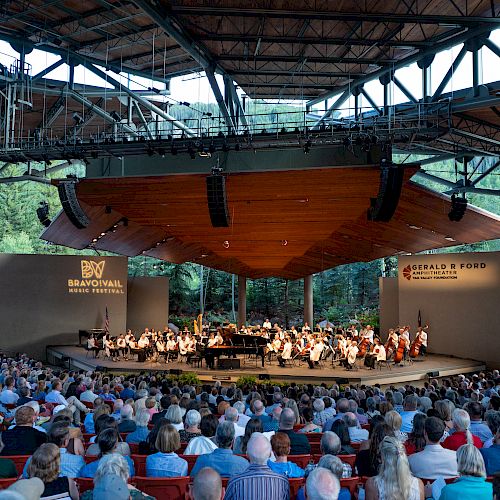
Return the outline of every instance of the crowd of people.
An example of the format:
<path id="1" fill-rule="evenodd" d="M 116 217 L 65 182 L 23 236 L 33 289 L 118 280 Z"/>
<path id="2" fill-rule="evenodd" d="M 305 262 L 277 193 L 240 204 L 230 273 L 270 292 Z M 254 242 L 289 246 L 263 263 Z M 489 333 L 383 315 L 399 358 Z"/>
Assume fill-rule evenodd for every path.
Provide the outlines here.
<path id="1" fill-rule="evenodd" d="M 12 358 L 2 357 L 0 377 L 0 411 L 2 419 L 0 478 L 20 478 L 0 493 L 0 498 L 133 499 L 148 499 L 147 488 L 136 489 L 131 479 L 141 474 L 148 478 L 189 478 L 188 497 L 197 500 L 289 499 L 293 478 L 303 478 L 303 483 L 292 497 L 311 500 L 347 500 L 354 497 L 345 480 L 355 477 L 359 495 L 369 500 L 424 499 L 447 500 L 457 498 L 467 500 L 500 499 L 500 378 L 498 371 L 430 380 L 420 387 L 405 385 L 400 387 L 301 385 L 278 386 L 266 385 L 244 386 L 214 384 L 197 387 L 177 385 L 161 375 L 149 373 L 117 377 L 106 373 L 51 369 L 23 355 Z M 28 456 L 21 475 L 9 457 Z M 92 488 L 79 492 L 80 477 L 93 480 Z M 139 474 L 137 456 L 145 457 L 144 470 Z M 318 435 L 319 450 L 313 450 L 311 436 Z M 297 464 L 299 456 L 307 459 Z"/>

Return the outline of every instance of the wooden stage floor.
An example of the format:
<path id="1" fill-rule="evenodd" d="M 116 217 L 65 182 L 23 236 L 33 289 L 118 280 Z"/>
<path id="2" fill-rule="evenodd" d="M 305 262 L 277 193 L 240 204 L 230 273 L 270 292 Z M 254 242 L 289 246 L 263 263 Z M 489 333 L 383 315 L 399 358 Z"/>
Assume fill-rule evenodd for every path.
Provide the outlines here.
<path id="1" fill-rule="evenodd" d="M 371 385 L 378 383 L 385 385 L 427 380 L 427 372 L 438 371 L 440 377 L 483 370 L 486 366 L 482 362 L 442 355 L 432 354 L 427 355 L 425 359 L 420 359 L 403 367 L 391 365 L 391 370 L 384 366 L 382 369 L 370 370 L 362 366 L 357 371 L 347 371 L 336 363 L 333 367 L 330 360 L 324 362 L 323 367 L 311 370 L 306 363 L 300 366 L 281 368 L 274 359 L 271 364 L 266 361 L 264 368 L 261 367 L 260 359 L 256 366 L 255 360 L 244 359 L 240 357 L 241 365 L 240 369 L 226 370 L 219 369 L 211 370 L 207 369 L 204 363 L 201 368 L 191 366 L 183 362 L 160 363 L 128 361 L 122 360 L 115 362 L 105 359 L 101 356 L 95 359 L 89 355 L 83 347 L 73 345 L 47 346 L 47 360 L 58 365 L 62 360 L 67 368 L 92 370 L 101 367 L 112 373 L 137 373 L 141 371 L 165 371 L 171 369 L 178 369 L 197 373 L 202 382 L 212 382 L 216 380 L 220 380 L 227 383 L 234 382 L 241 376 L 253 375 L 257 377 L 262 374 L 268 375 L 271 380 L 301 383 L 319 384 L 324 382 L 331 385 L 340 379 L 349 379 L 349 383 Z"/>

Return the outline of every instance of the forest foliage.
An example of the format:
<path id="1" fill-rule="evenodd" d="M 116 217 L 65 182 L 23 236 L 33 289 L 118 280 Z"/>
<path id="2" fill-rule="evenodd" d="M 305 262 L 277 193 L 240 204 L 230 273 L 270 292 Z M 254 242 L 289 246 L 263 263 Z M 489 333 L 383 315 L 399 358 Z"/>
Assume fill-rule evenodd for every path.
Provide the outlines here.
<path id="1" fill-rule="evenodd" d="M 235 320 L 235 304 L 237 300 L 237 281 L 229 274 L 221 271 L 205 268 L 201 270 L 200 265 L 191 263 L 176 265 L 145 257 L 129 258 L 129 274 L 144 276 L 167 275 L 170 279 L 170 310 L 174 321 L 191 323 L 192 317 L 198 314 L 202 305 L 210 320 Z M 316 321 L 324 319 L 336 322 L 345 322 L 352 319 L 378 324 L 378 278 L 383 275 L 394 277 L 397 273 L 396 256 L 369 262 L 361 262 L 340 266 L 314 275 L 314 308 Z M 77 251 L 72 249 L 49 244 L 39 238 L 43 228 L 37 219 L 36 210 L 42 200 L 49 201 L 51 218 L 61 209 L 56 187 L 32 182 L 21 182 L 11 184 L 0 184 L 0 252 L 26 254 L 94 254 L 91 250 Z M 248 320 L 254 323 L 261 322 L 266 317 L 287 325 L 302 322 L 303 306 L 303 280 L 290 281 L 278 278 L 248 280 L 247 287 L 247 302 Z M 270 106 L 263 103 L 255 108 L 255 113 L 267 113 L 266 117 L 259 117 L 259 121 L 267 120 L 270 126 L 278 126 L 288 111 L 299 120 L 302 113 L 295 114 L 295 108 L 283 105 Z M 181 119 L 193 120 L 202 113 L 215 112 L 213 105 L 199 103 L 191 106 L 173 106 L 171 113 Z M 457 179 L 459 167 L 452 161 L 445 161 L 428 166 L 425 171 L 452 181 Z M 470 203 L 494 213 L 500 215 L 499 197 L 473 194 L 467 194 Z M 500 250 L 500 240 L 439 250 L 444 252 L 457 251 L 487 251 Z M 26 169 L 26 165 L 9 165 L 1 169 L 0 177 L 20 176 Z M 69 174 L 84 176 L 84 167 L 78 161 L 64 170 L 57 172 L 54 177 L 63 177 Z M 481 181 L 478 187 L 500 189 L 500 175 L 496 172 Z M 415 181 L 442 192 L 442 186 L 415 178 Z M 486 159 L 474 175 L 478 175 L 491 164 L 494 159 Z M 414 161 L 419 157 L 396 157 L 395 162 Z M 34 164 L 30 166 L 43 172 L 45 164 Z"/>

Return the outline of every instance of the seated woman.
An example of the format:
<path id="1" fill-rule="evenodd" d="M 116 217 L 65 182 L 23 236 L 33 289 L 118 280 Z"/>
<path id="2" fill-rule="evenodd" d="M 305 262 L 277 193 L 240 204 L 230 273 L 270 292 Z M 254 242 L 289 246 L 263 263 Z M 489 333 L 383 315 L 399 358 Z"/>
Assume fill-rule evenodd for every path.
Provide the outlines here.
<path id="1" fill-rule="evenodd" d="M 198 455 L 210 453 L 217 448 L 213 438 L 215 437 L 216 430 L 219 422 L 216 416 L 210 413 L 210 414 L 201 417 L 200 428 L 201 435 L 190 440 L 184 452 L 187 455 Z"/>
<path id="2" fill-rule="evenodd" d="M 192 409 L 187 412 L 185 416 L 184 428 L 179 431 L 181 442 L 187 443 L 193 438 L 200 436 L 201 432 L 199 427 L 201 421 L 201 417 L 200 413 L 196 410 Z"/>
<path id="3" fill-rule="evenodd" d="M 166 412 L 165 417 L 178 431 L 182 430 L 184 427 L 182 420 L 182 412 L 181 407 L 177 404 L 171 404 Z"/>
<path id="4" fill-rule="evenodd" d="M 407 456 L 422 451 L 426 445 L 426 441 L 424 433 L 425 422 L 427 418 L 425 414 L 421 413 L 417 413 L 414 417 L 413 422 L 413 432 L 409 435 L 407 440 L 404 444 L 406 450 Z"/>
<path id="5" fill-rule="evenodd" d="M 302 414 L 306 425 L 298 430 L 299 433 L 322 432 L 322 427 L 317 425 L 313 421 L 314 416 L 312 408 L 307 407 L 303 409 Z"/>
<path id="6" fill-rule="evenodd" d="M 181 458 L 175 453 L 180 447 L 180 437 L 178 432 L 173 425 L 167 424 L 160 429 L 156 441 L 156 448 L 160 451 L 146 458 L 146 477 L 170 477 L 187 476 L 188 472 L 188 465 L 187 461 Z"/>
<path id="7" fill-rule="evenodd" d="M 386 413 L 385 417 L 385 421 L 393 431 L 395 436 L 403 443 L 408 439 L 408 435 L 401 431 L 402 422 L 402 418 L 400 414 L 394 410 Z"/>
<path id="8" fill-rule="evenodd" d="M 367 481 L 366 486 L 366 500 L 386 500 L 398 498 L 408 500 L 424 500 L 424 486 L 421 480 L 413 476 L 410 471 L 407 457 L 402 444 L 398 438 L 387 436 L 382 441 L 380 447 L 380 452 L 381 462 L 378 474 Z"/>
<path id="9" fill-rule="evenodd" d="M 457 452 L 457 458 L 459 478 L 455 482 L 448 484 L 441 490 L 441 494 L 438 500 L 450 500 L 454 499 L 467 500 L 490 500 L 493 496 L 493 489 L 492 484 L 486 481 L 486 473 L 484 461 L 480 452 L 474 444 L 470 443 L 461 446 Z"/>
<path id="10" fill-rule="evenodd" d="M 78 489 L 74 481 L 65 476 L 59 478 L 60 470 L 60 454 L 59 449 L 55 444 L 49 443 L 42 444 L 33 454 L 27 472 L 29 478 L 37 477 L 43 481 L 45 488 L 43 493 L 40 498 L 53 497 L 63 499 L 79 500 L 79 496 Z"/>
<path id="11" fill-rule="evenodd" d="M 254 432 L 258 432 L 263 433 L 263 427 L 262 420 L 258 418 L 251 418 L 247 423 L 245 427 L 245 432 L 243 436 L 239 436 L 234 440 L 233 447 L 233 454 L 246 454 L 247 450 L 247 445 L 250 438 Z"/>
<path id="12" fill-rule="evenodd" d="M 119 442 L 119 435 L 117 430 L 113 428 L 109 428 L 100 432 L 97 439 L 97 443 L 99 447 L 99 452 L 98 459 L 92 462 L 87 464 L 80 470 L 79 477 L 93 478 L 101 460 L 105 456 L 110 454 L 117 453 L 117 449 Z M 124 457 L 129 467 L 129 476 L 135 476 L 134 463 L 128 455 Z"/>
<path id="13" fill-rule="evenodd" d="M 150 431 L 148 427 L 149 422 L 151 417 L 150 411 L 146 408 L 142 408 L 137 411 L 135 419 L 136 426 L 136 430 L 128 434 L 126 438 L 126 443 L 134 443 L 138 444 L 141 442 L 146 440 L 148 435 Z"/>
<path id="14" fill-rule="evenodd" d="M 273 452 L 276 458 L 275 462 L 268 460 L 267 464 L 270 469 L 279 474 L 284 475 L 289 478 L 295 478 L 304 477 L 305 471 L 294 463 L 287 460 L 287 457 L 290 452 L 290 439 L 288 435 L 279 431 L 271 437 L 271 444 Z"/>
<path id="15" fill-rule="evenodd" d="M 340 438 L 341 444 L 341 449 L 339 453 L 341 455 L 351 454 L 355 454 L 356 452 L 350 444 L 350 437 L 347 426 L 343 419 L 339 419 L 333 422 L 331 430 Z"/>
<path id="16" fill-rule="evenodd" d="M 380 449 L 380 444 L 386 436 L 395 437 L 393 429 L 385 423 L 378 423 L 372 431 L 369 441 L 369 449 L 359 451 L 356 456 L 355 466 L 359 476 L 367 476 L 372 477 L 378 474 L 381 462 Z"/>
<path id="17" fill-rule="evenodd" d="M 130 497 L 133 500 L 153 499 L 152 498 L 131 485 L 127 484 L 130 477 L 128 465 L 124 457 L 117 454 L 110 454 L 102 458 L 96 471 L 94 477 L 94 483 L 97 494 L 108 477 L 116 476 L 122 479 L 129 491 Z M 80 500 L 92 500 L 94 497 L 94 490 L 91 489 L 86 491 L 81 495 Z"/>
<path id="18" fill-rule="evenodd" d="M 461 446 L 465 444 L 473 444 L 478 448 L 482 448 L 482 441 L 470 432 L 470 417 L 466 411 L 462 409 L 455 409 L 452 416 L 454 428 L 454 433 L 444 440 L 442 444 L 442 447 L 456 451 Z"/>
<path id="19" fill-rule="evenodd" d="M 167 419 L 162 417 L 158 419 L 145 440 L 139 443 L 139 454 L 144 455 L 149 455 L 157 452 L 156 445 L 156 439 L 161 428 L 166 425 L 170 423 Z"/>
<path id="20" fill-rule="evenodd" d="M 94 443 L 90 445 L 86 452 L 85 456 L 97 456 L 100 452 L 100 448 L 96 442 L 101 432 L 107 429 L 114 429 L 118 434 L 118 423 L 112 416 L 105 414 L 100 417 L 96 420 L 95 427 L 97 434 L 94 439 Z M 119 434 L 118 435 L 118 443 L 115 452 L 128 457 L 131 453 L 130 448 L 127 443 L 121 441 Z"/>

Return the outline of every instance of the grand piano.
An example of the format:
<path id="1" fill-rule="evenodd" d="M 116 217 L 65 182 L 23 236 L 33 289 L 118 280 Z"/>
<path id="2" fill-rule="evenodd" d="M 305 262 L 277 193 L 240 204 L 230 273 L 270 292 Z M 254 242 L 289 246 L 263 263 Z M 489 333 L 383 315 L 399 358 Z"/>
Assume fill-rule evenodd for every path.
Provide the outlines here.
<path id="1" fill-rule="evenodd" d="M 104 335 L 104 329 L 100 328 L 93 328 L 95 329 L 85 330 L 80 329 L 79 332 L 79 346 L 83 345 L 82 343 L 82 339 L 88 339 L 92 333 L 95 337 L 97 342 L 101 342 Z"/>
<path id="2" fill-rule="evenodd" d="M 221 356 L 234 357 L 238 354 L 243 354 L 249 356 L 254 354 L 257 359 L 257 356 L 261 358 L 262 367 L 264 367 L 264 358 L 265 354 L 264 350 L 268 340 L 265 338 L 260 336 L 236 333 L 231 333 L 224 336 L 224 344 L 205 348 L 203 355 L 207 361 L 207 365 L 211 365 L 210 361 Z"/>

